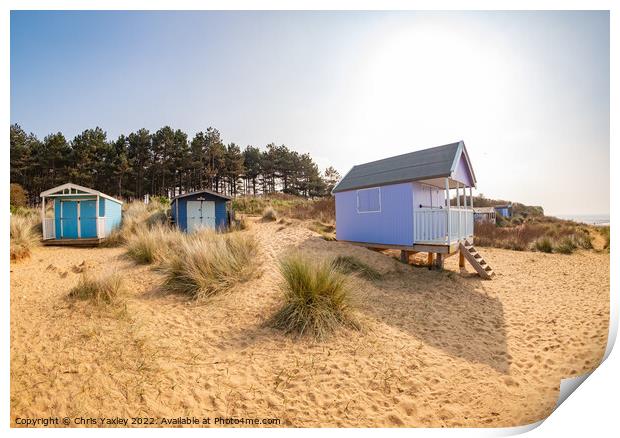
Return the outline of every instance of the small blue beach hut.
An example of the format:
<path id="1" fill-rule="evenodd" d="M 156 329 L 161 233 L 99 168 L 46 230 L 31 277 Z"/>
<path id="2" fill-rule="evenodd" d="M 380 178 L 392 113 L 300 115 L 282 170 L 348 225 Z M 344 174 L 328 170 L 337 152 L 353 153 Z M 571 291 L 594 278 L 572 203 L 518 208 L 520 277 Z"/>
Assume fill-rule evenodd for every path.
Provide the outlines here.
<path id="1" fill-rule="evenodd" d="M 225 229 L 229 227 L 228 203 L 232 198 L 207 189 L 180 195 L 173 198 L 171 202 L 171 214 L 173 221 L 179 229 L 185 232 L 192 232 L 199 228 L 207 228 L 219 230 Z"/>
<path id="2" fill-rule="evenodd" d="M 69 245 L 96 244 L 104 240 L 112 231 L 120 226 L 122 215 L 122 201 L 95 190 L 70 183 L 66 183 L 48 190 L 41 193 L 41 208 L 43 244 L 65 244 Z M 52 217 L 47 217 L 46 210 L 46 200 L 52 200 L 53 212 Z"/>

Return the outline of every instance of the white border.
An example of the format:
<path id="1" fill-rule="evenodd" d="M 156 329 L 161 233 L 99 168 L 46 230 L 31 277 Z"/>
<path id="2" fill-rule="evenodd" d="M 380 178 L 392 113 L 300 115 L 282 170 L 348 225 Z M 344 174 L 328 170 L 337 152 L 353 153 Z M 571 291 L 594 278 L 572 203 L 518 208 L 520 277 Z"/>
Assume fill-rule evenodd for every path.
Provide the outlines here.
<path id="1" fill-rule="evenodd" d="M 4 13 L 0 15 L 0 33 L 5 37 L 0 40 L 0 54 L 4 64 L 0 70 L 1 98 L 0 113 L 4 121 L 0 129 L 5 140 L 9 138 L 10 112 L 9 52 L 10 48 L 9 9 L 72 9 L 93 10 L 136 9 L 180 10 L 209 8 L 214 10 L 273 9 L 306 10 L 344 10 L 348 9 L 365 10 L 544 10 L 611 9 L 611 52 L 610 56 L 611 76 L 611 98 L 610 119 L 615 122 L 610 125 L 610 165 L 619 161 L 617 128 L 620 117 L 618 109 L 619 93 L 616 85 L 620 72 L 618 68 L 619 46 L 620 4 L 611 0 L 523 0 L 519 1 L 471 0 L 466 2 L 455 0 L 388 0 L 381 2 L 369 0 L 325 0 L 307 1 L 265 0 L 260 3 L 250 0 L 178 0 L 174 1 L 148 0 L 93 0 L 87 3 L 77 0 L 60 0 L 53 3 L 41 0 L 9 0 L 3 3 Z M 617 431 L 617 391 L 620 387 L 620 367 L 617 353 L 611 352 L 617 330 L 618 287 L 617 274 L 611 270 L 611 317 L 608 353 L 610 359 L 594 371 L 587 384 L 578 389 L 579 396 L 572 397 L 550 416 L 543 426 L 532 432 L 535 436 L 610 436 L 611 431 Z M 520 433 L 537 426 L 540 422 L 533 425 L 506 429 L 382 429 L 381 434 L 408 436 L 449 435 L 470 436 L 493 436 Z M 8 342 L 3 342 L 4 352 L 2 363 L 2 387 L 6 393 L 0 402 L 5 428 L 9 426 L 9 368 L 10 352 Z M 207 432 L 216 435 L 244 435 L 315 434 L 315 430 L 264 430 L 218 429 Z M 1 172 L 4 214 L 0 215 L 0 221 L 4 230 L 1 237 L 8 246 L 8 207 L 9 171 Z M 120 430 L 113 431 L 119 434 L 145 434 L 161 436 L 182 433 L 204 436 L 205 430 Z M 372 429 L 324 429 L 320 432 L 327 435 L 346 434 L 373 436 L 377 433 Z M 8 250 L 0 253 L 0 265 L 5 273 L 2 277 L 5 292 L 10 289 L 9 258 Z M 4 293 L 3 341 L 9 340 L 10 294 Z M 45 434 L 58 435 L 109 434 L 107 430 L 91 430 L 46 430 Z M 610 172 L 611 198 L 617 199 L 619 176 Z M 9 147 L 0 148 L 0 159 L 9 167 Z M 616 249 L 611 250 L 611 266 L 620 266 L 620 261 Z M 21 435 L 36 433 L 40 430 L 12 429 L 10 433 Z M 620 241 L 617 232 L 612 234 L 612 248 L 619 248 Z M 612 201 L 610 210 L 612 223 L 618 212 L 618 207 Z"/>

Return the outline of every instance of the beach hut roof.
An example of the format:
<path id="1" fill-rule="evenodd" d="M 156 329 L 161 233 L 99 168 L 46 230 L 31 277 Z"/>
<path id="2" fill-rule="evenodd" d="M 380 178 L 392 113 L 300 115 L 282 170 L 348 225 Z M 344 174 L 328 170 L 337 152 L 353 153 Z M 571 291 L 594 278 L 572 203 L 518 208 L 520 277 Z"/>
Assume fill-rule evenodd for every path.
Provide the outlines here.
<path id="1" fill-rule="evenodd" d="M 175 201 L 177 199 L 189 196 L 197 195 L 202 194 L 208 194 L 222 199 L 227 201 L 233 199 L 230 197 L 210 190 L 204 189 L 197 191 L 193 192 L 179 195 L 172 198 L 172 201 Z"/>
<path id="2" fill-rule="evenodd" d="M 68 195 L 73 195 L 88 194 L 102 197 L 111 200 L 120 204 L 124 203 L 123 202 L 108 195 L 98 191 L 72 183 L 66 183 L 61 185 L 47 190 L 40 193 L 40 197 L 50 197 Z"/>
<path id="3" fill-rule="evenodd" d="M 334 188 L 332 193 L 377 186 L 446 177 L 452 177 L 456 170 L 460 157 L 464 156 L 474 187 L 476 182 L 475 176 L 463 141 L 421 150 L 380 160 L 354 166 Z"/>
<path id="4" fill-rule="evenodd" d="M 474 207 L 473 209 L 474 213 L 493 213 L 495 212 L 495 208 L 493 207 Z"/>

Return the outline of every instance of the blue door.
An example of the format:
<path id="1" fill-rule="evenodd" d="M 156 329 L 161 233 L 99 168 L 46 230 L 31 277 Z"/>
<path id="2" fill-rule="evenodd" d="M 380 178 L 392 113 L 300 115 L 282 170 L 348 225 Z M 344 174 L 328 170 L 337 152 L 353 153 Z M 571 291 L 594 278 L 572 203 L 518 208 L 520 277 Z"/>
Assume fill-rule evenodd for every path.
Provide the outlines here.
<path id="1" fill-rule="evenodd" d="M 61 226 L 61 238 L 68 239 L 76 239 L 78 236 L 78 216 L 77 212 L 78 208 L 76 201 L 61 201 L 61 214 L 60 218 Z"/>
<path id="2" fill-rule="evenodd" d="M 96 200 L 85 200 L 80 202 L 80 215 L 79 219 L 80 223 L 80 238 L 97 238 Z"/>

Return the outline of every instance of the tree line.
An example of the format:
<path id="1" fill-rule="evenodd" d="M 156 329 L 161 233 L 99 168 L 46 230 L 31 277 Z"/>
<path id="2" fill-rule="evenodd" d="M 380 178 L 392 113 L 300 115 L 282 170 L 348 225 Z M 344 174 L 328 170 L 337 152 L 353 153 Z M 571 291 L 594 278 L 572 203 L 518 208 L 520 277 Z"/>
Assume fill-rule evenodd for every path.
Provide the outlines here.
<path id="1" fill-rule="evenodd" d="M 110 141 L 102 128 L 87 129 L 68 141 L 62 133 L 49 134 L 41 141 L 33 133 L 27 134 L 17 123 L 10 127 L 10 182 L 19 184 L 27 191 L 29 203 L 36 203 L 40 192 L 67 182 L 83 185 L 120 198 L 129 199 L 141 198 L 145 195 L 169 197 L 206 188 L 230 196 L 269 194 L 278 192 L 305 197 L 318 197 L 328 195 L 340 176 L 331 166 L 322 173 L 308 153 L 301 154 L 283 145 L 268 144 L 264 149 L 249 145 L 243 149 L 234 143 L 225 144 L 218 130 L 211 127 L 195 134 L 191 141 L 183 131 L 166 126 L 152 133 L 145 128 Z"/>

